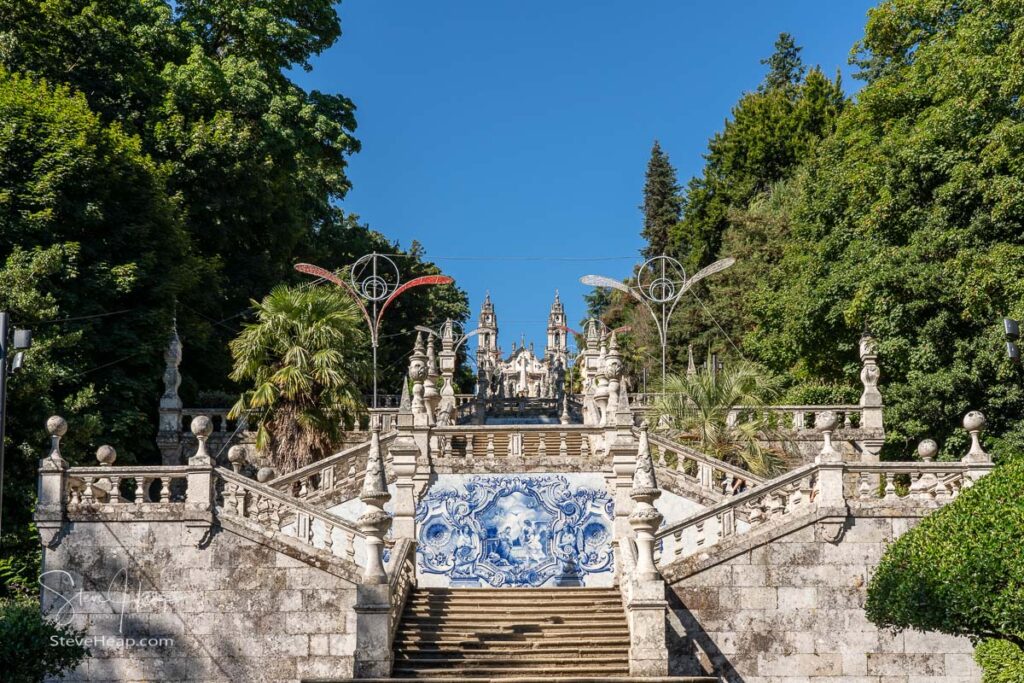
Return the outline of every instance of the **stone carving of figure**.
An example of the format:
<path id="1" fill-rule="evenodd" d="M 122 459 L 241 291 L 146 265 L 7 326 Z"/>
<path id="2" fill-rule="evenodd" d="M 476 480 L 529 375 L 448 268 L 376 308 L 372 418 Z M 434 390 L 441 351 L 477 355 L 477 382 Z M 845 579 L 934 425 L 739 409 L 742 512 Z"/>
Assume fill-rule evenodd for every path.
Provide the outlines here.
<path id="1" fill-rule="evenodd" d="M 561 360 L 562 359 L 556 359 L 554 367 L 554 396 L 560 404 L 563 401 L 565 392 L 565 382 L 566 372 Z"/>

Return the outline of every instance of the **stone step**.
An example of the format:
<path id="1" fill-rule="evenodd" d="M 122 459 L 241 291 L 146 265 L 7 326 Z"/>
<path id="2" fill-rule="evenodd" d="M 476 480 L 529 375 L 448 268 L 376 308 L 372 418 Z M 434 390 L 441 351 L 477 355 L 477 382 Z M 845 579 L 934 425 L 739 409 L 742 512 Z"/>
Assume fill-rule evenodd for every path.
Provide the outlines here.
<path id="1" fill-rule="evenodd" d="M 628 677 L 628 666 L 611 666 L 575 667 L 570 670 L 559 666 L 545 666 L 516 668 L 512 667 L 468 668 L 461 666 L 447 668 L 443 670 L 435 669 L 402 669 L 395 667 L 394 678 L 419 678 L 425 675 L 432 677 L 438 676 L 461 679 L 468 677 L 489 678 L 505 678 L 527 676 L 544 678 L 570 674 L 577 677 L 609 676 Z"/>
<path id="2" fill-rule="evenodd" d="M 535 676 L 528 675 L 503 677 L 499 679 L 488 677 L 481 677 L 475 672 L 471 674 L 461 671 L 454 671 L 450 673 L 432 671 L 416 676 L 407 676 L 402 678 L 360 679 L 360 683 L 393 683 L 397 680 L 406 680 L 413 678 L 424 683 L 449 683 L 454 680 L 466 683 L 490 683 L 498 679 L 502 683 L 719 683 L 719 679 L 714 677 L 640 677 L 618 676 Z M 324 681 L 321 683 L 342 683 L 342 681 Z"/>
<path id="3" fill-rule="evenodd" d="M 479 625 L 526 624 L 561 625 L 574 623 L 585 624 L 590 623 L 601 624 L 618 623 L 624 619 L 624 614 L 621 610 L 616 613 L 598 612 L 593 614 L 573 613 L 562 615 L 547 613 L 523 613 L 512 615 L 501 613 L 467 613 L 458 611 L 440 615 L 432 614 L 405 613 L 403 620 L 409 624 L 452 623 L 481 624 Z"/>
<path id="4" fill-rule="evenodd" d="M 432 634 L 407 634 L 395 640 L 396 647 L 449 647 L 471 649 L 507 648 L 512 650 L 587 647 L 606 647 L 629 646 L 628 635 L 594 635 L 587 637 L 582 644 L 578 638 L 547 638 L 541 639 L 528 637 L 522 634 L 473 634 L 467 637 L 455 635 L 430 633 Z"/>
<path id="5" fill-rule="evenodd" d="M 517 647 L 510 647 L 503 645 L 480 647 L 469 647 L 464 643 L 452 643 L 439 646 L 435 644 L 423 645 L 404 645 L 396 650 L 401 656 L 418 657 L 451 656 L 454 652 L 468 658 L 495 656 L 514 657 L 552 656 L 556 655 L 566 657 L 598 655 L 628 655 L 629 643 L 603 646 L 581 645 L 574 646 L 553 644 L 547 647 L 533 647 L 539 643 Z"/>
<path id="6" fill-rule="evenodd" d="M 629 632 L 626 623 L 593 627 L 588 625 L 564 624 L 555 624 L 542 627 L 538 625 L 512 625 L 501 628 L 483 626 L 478 628 L 471 624 L 439 624 L 419 625 L 406 624 L 402 628 L 404 632 L 410 634 L 416 633 L 421 636 L 452 636 L 465 637 L 470 639 L 488 637 L 511 637 L 518 636 L 522 638 L 559 638 L 573 640 L 595 636 L 616 636 L 628 638 Z"/>
<path id="7" fill-rule="evenodd" d="M 485 598 L 468 595 L 427 595 L 410 597 L 407 605 L 423 605 L 427 606 L 442 605 L 473 606 L 526 605 L 561 607 L 577 607 L 584 608 L 593 605 L 622 605 L 622 600 L 619 594 L 603 596 L 593 596 L 579 595 L 562 597 L 556 596 L 510 596 L 506 598 Z"/>
<path id="8" fill-rule="evenodd" d="M 517 668 L 534 668 L 540 666 L 566 665 L 571 668 L 614 667 L 628 667 L 628 653 L 616 655 L 589 656 L 585 659 L 538 655 L 509 657 L 503 655 L 468 657 L 444 652 L 441 656 L 429 657 L 418 655 L 414 657 L 399 657 L 395 659 L 395 668 L 421 668 L 459 666 L 467 668 L 491 668 L 496 667 Z"/>
<path id="9" fill-rule="evenodd" d="M 415 589 L 415 595 L 444 595 L 485 597 L 512 597 L 516 596 L 531 597 L 550 595 L 560 597 L 573 595 L 598 596 L 603 595 L 622 596 L 617 588 L 560 587 L 544 588 L 492 588 L 488 587 L 468 588 L 425 587 Z"/>

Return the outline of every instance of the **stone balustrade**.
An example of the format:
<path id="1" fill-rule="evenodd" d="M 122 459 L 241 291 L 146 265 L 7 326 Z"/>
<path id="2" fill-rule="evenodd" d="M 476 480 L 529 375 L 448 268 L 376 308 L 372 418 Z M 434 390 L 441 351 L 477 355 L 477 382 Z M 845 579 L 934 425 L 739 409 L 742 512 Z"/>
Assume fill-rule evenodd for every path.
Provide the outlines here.
<path id="1" fill-rule="evenodd" d="M 365 441 L 314 463 L 269 481 L 268 486 L 303 501 L 321 503 L 326 500 L 335 501 L 347 497 L 353 497 L 358 491 L 360 475 L 365 471 L 367 455 L 370 447 L 370 441 Z M 393 441 L 396 435 L 393 431 L 381 437 L 381 445 L 385 447 Z"/>
<path id="2" fill-rule="evenodd" d="M 443 459 L 451 458 L 482 459 L 532 457 L 576 457 L 583 458 L 600 457 L 604 455 L 604 433 L 602 429 L 580 425 L 560 425 L 557 430 L 547 425 L 517 425 L 506 426 L 484 425 L 465 425 L 431 428 L 431 451 L 435 457 Z"/>
<path id="3" fill-rule="evenodd" d="M 218 468 L 217 475 L 223 482 L 217 506 L 218 512 L 226 517 L 244 521 L 261 529 L 268 535 L 280 535 L 292 537 L 311 549 L 323 551 L 365 567 L 366 555 L 366 535 L 351 522 L 283 494 L 271 487 L 230 471 Z"/>
<path id="4" fill-rule="evenodd" d="M 695 553 L 699 553 L 733 535 L 749 533 L 760 526 L 805 514 L 819 504 L 848 504 L 877 503 L 925 507 L 936 507 L 956 497 L 958 493 L 992 469 L 992 463 L 956 462 L 909 462 L 812 464 L 804 466 L 671 525 L 659 529 L 655 537 L 661 544 L 659 564 L 663 565 Z M 840 490 L 826 491 L 823 483 L 822 470 L 837 470 L 841 475 Z"/>
<path id="5" fill-rule="evenodd" d="M 406 602 L 411 592 L 416 585 L 415 543 L 409 539 L 398 539 L 395 544 L 386 567 L 386 571 L 389 582 L 389 613 L 390 635 L 392 643 L 397 631 Z"/>
<path id="6" fill-rule="evenodd" d="M 69 512 L 96 510 L 101 506 L 153 506 L 184 502 L 187 497 L 187 485 L 190 468 L 186 466 L 145 466 L 113 467 L 109 464 L 100 466 L 74 467 L 68 469 L 64 504 Z"/>
<path id="7" fill-rule="evenodd" d="M 716 494 L 731 495 L 762 484 L 764 480 L 748 471 L 702 453 L 663 436 L 651 433 L 649 437 L 654 463 L 659 468 L 658 475 L 662 484 L 699 492 L 717 498 Z"/>

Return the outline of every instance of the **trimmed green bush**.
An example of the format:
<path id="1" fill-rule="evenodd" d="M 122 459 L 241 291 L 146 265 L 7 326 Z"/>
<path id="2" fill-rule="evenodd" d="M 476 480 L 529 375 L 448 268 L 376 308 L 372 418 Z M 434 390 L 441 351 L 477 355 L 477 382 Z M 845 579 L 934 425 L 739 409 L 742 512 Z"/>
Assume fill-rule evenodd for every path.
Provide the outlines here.
<path id="1" fill-rule="evenodd" d="M 984 671 L 983 683 L 1024 683 L 1024 650 L 1013 643 L 1005 640 L 987 640 L 978 644 L 975 650 L 975 658 Z"/>
<path id="2" fill-rule="evenodd" d="M 1015 668 L 1024 646 L 1024 459 L 1018 457 L 1000 466 L 944 508 L 933 513 L 889 547 L 869 585 L 866 609 L 868 618 L 878 626 L 901 630 L 909 628 L 969 637 L 976 642 L 985 641 L 977 656 L 984 666 L 997 665 L 1004 671 Z M 1018 670 L 1014 675 L 993 672 L 993 681 L 1024 681 L 1024 672 Z M 1017 648 L 1016 661 L 1006 645 Z"/>

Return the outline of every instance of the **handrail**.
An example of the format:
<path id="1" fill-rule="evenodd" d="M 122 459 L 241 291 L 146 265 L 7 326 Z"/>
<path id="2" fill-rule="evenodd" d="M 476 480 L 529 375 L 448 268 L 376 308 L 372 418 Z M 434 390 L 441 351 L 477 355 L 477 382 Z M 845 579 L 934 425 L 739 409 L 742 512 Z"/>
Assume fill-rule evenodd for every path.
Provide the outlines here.
<path id="1" fill-rule="evenodd" d="M 648 437 L 651 444 L 659 448 L 683 454 L 690 460 L 707 465 L 714 471 L 718 471 L 730 476 L 734 479 L 739 478 L 754 486 L 764 483 L 765 479 L 748 471 L 702 452 L 686 446 L 663 435 L 651 432 Z M 634 427 L 633 433 L 639 437 L 639 430 Z M 661 455 L 656 460 L 656 464 L 661 464 Z"/>
<path id="2" fill-rule="evenodd" d="M 770 521 L 808 511 L 817 503 L 820 492 L 822 464 L 812 463 L 786 473 L 751 490 L 738 494 L 657 531 L 655 538 L 662 545 L 661 558 L 677 559 L 690 552 L 701 551 L 727 537 L 739 533 L 749 533 L 751 529 Z M 836 495 L 847 501 L 865 502 L 880 501 L 886 504 L 934 505 L 935 501 L 944 502 L 954 498 L 993 468 L 992 462 L 972 463 L 958 462 L 835 463 L 842 476 L 836 483 Z"/>
<path id="3" fill-rule="evenodd" d="M 325 551 L 358 564 L 360 559 L 365 562 L 365 534 L 358 529 L 354 523 L 277 491 L 272 488 L 224 468 L 216 467 L 214 472 L 225 483 L 220 506 L 222 513 L 229 517 L 237 517 L 262 527 L 266 532 L 293 537 L 313 549 Z M 357 540 L 363 547 L 363 558 L 357 556 Z M 339 544 L 335 539 L 335 531 L 339 534 L 343 543 Z"/>
<path id="4" fill-rule="evenodd" d="M 416 544 L 409 539 L 402 538 L 398 540 L 395 544 L 386 568 L 389 585 L 389 616 L 390 638 L 393 642 L 408 597 L 416 583 L 415 550 Z"/>
<path id="5" fill-rule="evenodd" d="M 320 473 L 325 469 L 345 460 L 357 453 L 364 450 L 369 451 L 370 440 L 368 440 L 357 444 L 317 461 L 276 478 L 270 482 L 272 488 L 281 488 L 299 481 L 311 475 Z M 386 434 L 381 434 L 380 443 L 382 447 L 397 436 L 397 431 L 392 431 Z"/>

